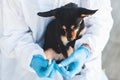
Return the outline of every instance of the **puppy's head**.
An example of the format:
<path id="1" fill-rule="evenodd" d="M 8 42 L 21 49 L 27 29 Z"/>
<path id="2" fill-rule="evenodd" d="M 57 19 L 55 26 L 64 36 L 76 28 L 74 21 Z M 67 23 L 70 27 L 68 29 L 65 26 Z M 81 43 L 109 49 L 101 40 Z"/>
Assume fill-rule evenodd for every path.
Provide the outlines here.
<path id="1" fill-rule="evenodd" d="M 91 10 L 79 7 L 75 4 L 73 3 L 68 3 L 70 4 L 66 4 L 66 5 L 59 8 L 56 8 L 56 9 L 45 12 L 39 12 L 38 15 L 44 17 L 53 17 L 53 16 L 55 17 L 58 22 L 59 20 L 60 26 L 61 24 L 60 29 L 62 42 L 63 40 L 65 44 L 70 41 L 75 39 L 77 36 L 78 31 L 81 29 L 80 35 L 82 31 L 83 34 L 84 26 L 81 26 L 82 23 L 83 25 L 83 18 L 93 14 L 98 10 Z"/>

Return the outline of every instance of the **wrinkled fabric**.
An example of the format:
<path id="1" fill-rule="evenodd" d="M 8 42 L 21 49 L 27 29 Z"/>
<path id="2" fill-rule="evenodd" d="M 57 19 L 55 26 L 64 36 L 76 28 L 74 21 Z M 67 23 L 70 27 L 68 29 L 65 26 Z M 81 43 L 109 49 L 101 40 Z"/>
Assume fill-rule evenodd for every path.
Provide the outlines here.
<path id="1" fill-rule="evenodd" d="M 51 0 L 23 0 L 3 0 L 3 35 L 1 39 L 0 37 L 0 45 L 1 57 L 0 65 L 1 63 L 0 72 L 1 70 L 0 76 L 0 80 L 67 80 L 58 72 L 56 72 L 56 73 L 52 79 L 45 79 L 39 78 L 35 72 L 31 69 L 29 65 L 33 55 L 37 54 L 41 54 L 44 58 L 45 57 L 44 52 L 42 48 L 44 41 L 44 34 L 46 27 L 47 23 L 53 18 L 45 18 L 37 16 L 37 13 L 40 12 L 51 10 L 64 5 L 70 2 L 73 2 L 78 4 L 79 6 L 84 7 L 90 9 L 98 9 L 98 11 L 93 16 L 85 18 L 85 24 L 87 28 L 87 31 L 84 36 L 80 39 L 76 41 L 75 46 L 75 50 L 79 47 L 84 43 L 86 43 L 90 45 L 91 49 L 91 55 L 89 60 L 85 63 L 86 67 L 82 72 L 82 74 L 75 77 L 70 80 L 106 80 L 106 78 L 101 77 L 104 75 L 102 71 L 101 64 L 101 53 L 105 46 L 109 38 L 109 34 L 112 27 L 113 21 L 111 15 L 111 7 L 110 0 Z"/>

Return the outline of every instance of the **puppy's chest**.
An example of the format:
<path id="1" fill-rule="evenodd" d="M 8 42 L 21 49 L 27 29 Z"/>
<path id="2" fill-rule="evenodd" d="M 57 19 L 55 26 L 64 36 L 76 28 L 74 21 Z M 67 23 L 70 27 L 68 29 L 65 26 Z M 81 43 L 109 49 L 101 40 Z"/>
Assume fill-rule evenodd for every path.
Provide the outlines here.
<path id="1" fill-rule="evenodd" d="M 48 25 L 46 30 L 45 39 L 44 50 L 49 50 L 47 49 L 51 48 L 58 54 L 52 54 L 53 56 L 50 58 L 57 60 L 55 61 L 59 61 L 67 57 L 73 53 L 74 49 L 74 45 L 76 40 L 81 38 L 82 34 L 85 30 L 84 29 L 84 24 L 83 22 L 81 26 L 80 24 L 76 29 L 75 25 L 67 26 L 63 25 L 57 21 L 55 20 L 51 21 Z M 51 55 L 51 54 L 46 54 L 49 58 Z"/>

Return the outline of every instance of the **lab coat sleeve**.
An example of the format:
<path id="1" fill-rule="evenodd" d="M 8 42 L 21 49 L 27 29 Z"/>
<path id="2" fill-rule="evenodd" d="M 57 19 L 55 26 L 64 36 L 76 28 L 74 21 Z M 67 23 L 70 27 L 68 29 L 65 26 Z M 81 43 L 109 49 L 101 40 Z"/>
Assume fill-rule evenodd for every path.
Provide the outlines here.
<path id="1" fill-rule="evenodd" d="M 75 44 L 75 49 L 76 49 L 80 46 L 85 43 L 86 43 L 87 45 L 88 43 L 91 48 L 91 56 L 94 57 L 95 57 L 101 53 L 101 52 L 104 48 L 109 38 L 109 36 L 113 23 L 112 17 L 111 14 L 111 9 L 112 11 L 110 0 L 81 0 L 81 6 L 86 8 L 94 10 L 97 9 L 99 10 L 93 15 L 87 18 L 85 18 L 85 24 L 87 28 L 87 31 L 86 32 L 81 39 L 77 40 Z"/>
<path id="2" fill-rule="evenodd" d="M 1 51 L 3 54 L 5 56 L 9 58 L 16 58 L 16 59 L 20 65 L 21 66 L 26 69 L 29 69 L 30 70 L 29 64 L 30 64 L 31 59 L 34 54 L 40 54 L 44 56 L 44 52 L 42 48 L 37 44 L 35 42 L 32 36 L 32 31 L 30 31 L 29 27 L 26 25 L 22 11 L 22 8 L 20 3 L 19 0 L 4 0 L 3 5 L 4 5 L 3 12 L 3 16 L 4 22 L 3 24 L 4 28 L 3 37 L 1 38 L 1 42 L 0 47 L 1 45 Z"/>

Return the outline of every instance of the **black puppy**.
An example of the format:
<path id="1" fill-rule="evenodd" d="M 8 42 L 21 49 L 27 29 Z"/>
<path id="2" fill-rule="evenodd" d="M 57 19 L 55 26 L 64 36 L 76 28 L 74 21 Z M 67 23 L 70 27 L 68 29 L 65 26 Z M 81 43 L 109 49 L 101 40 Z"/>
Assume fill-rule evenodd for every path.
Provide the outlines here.
<path id="1" fill-rule="evenodd" d="M 85 32 L 85 27 L 83 18 L 90 15 L 94 14 L 97 10 L 90 10 L 83 8 L 79 7 L 75 4 L 74 3 L 70 3 L 66 5 L 47 12 L 39 12 L 38 15 L 44 17 L 50 17 L 54 16 L 56 18 L 52 20 L 48 25 L 46 30 L 45 37 L 44 50 L 46 50 L 50 48 L 51 48 L 57 52 L 57 53 L 62 54 L 63 58 L 65 58 L 69 56 L 72 52 L 74 50 L 70 50 L 74 48 L 75 41 L 80 38 L 82 37 L 82 36 Z M 56 61 L 60 61 L 62 59 L 60 58 L 61 59 L 56 58 L 59 59 Z M 54 56 L 56 57 L 58 56 Z"/>

